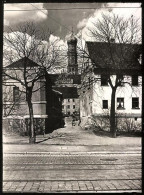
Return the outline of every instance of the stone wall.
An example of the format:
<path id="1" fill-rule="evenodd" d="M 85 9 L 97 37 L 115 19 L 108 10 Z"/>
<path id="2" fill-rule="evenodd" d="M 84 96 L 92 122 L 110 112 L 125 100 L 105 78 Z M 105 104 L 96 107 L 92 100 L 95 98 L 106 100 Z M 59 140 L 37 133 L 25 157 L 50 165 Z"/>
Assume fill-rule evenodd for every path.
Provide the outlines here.
<path id="1" fill-rule="evenodd" d="M 4 119 L 3 120 L 3 133 L 14 133 L 22 135 L 28 135 L 29 129 L 29 119 L 21 118 L 6 118 Z M 34 118 L 34 127 L 36 134 L 42 134 L 44 133 L 46 129 L 45 125 L 46 119 L 44 118 Z"/>

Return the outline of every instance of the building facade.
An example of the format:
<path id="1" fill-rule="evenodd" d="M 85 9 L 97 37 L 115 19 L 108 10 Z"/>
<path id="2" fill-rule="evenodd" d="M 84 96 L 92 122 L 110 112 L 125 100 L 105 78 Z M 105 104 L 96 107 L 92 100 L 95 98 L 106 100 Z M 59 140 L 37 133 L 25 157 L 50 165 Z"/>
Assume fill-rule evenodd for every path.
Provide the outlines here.
<path id="1" fill-rule="evenodd" d="M 83 71 L 81 75 L 80 103 L 80 114 L 81 120 L 85 122 L 92 117 L 98 118 L 103 117 L 109 116 L 111 107 L 112 92 L 112 88 L 107 80 L 110 79 L 114 87 L 119 74 L 121 77 L 121 81 L 119 86 L 117 87 L 115 97 L 115 105 L 116 117 L 123 119 L 129 118 L 132 124 L 133 123 L 136 125 L 141 123 L 142 111 L 142 68 L 141 63 L 137 60 L 141 50 L 139 45 L 135 49 L 129 48 L 130 56 L 126 55 L 133 60 L 127 64 L 122 64 L 116 62 L 120 59 L 115 59 L 116 67 L 114 67 L 110 61 L 109 53 L 104 49 L 107 47 L 106 43 L 87 42 L 87 47 L 86 49 L 90 57 L 88 60 L 86 59 L 83 67 Z M 113 43 L 112 45 L 117 53 L 119 53 L 119 44 Z M 99 57 L 101 54 L 101 58 Z M 130 47 L 132 46 L 125 46 Z"/>
<path id="2" fill-rule="evenodd" d="M 56 87 L 53 89 L 57 89 L 56 90 L 61 92 L 63 95 L 62 109 L 64 116 L 69 116 L 73 114 L 73 113 L 77 113 L 75 114 L 79 115 L 79 96 L 77 92 L 77 88 L 75 87 Z"/>
<path id="3" fill-rule="evenodd" d="M 20 133 L 26 133 L 28 129 L 29 114 L 29 110 L 26 99 L 26 89 L 21 82 L 24 82 L 24 61 L 27 61 L 26 74 L 27 78 L 30 77 L 29 80 L 33 79 L 35 72 L 40 71 L 38 64 L 27 58 L 23 58 L 13 63 L 6 67 L 4 70 L 11 77 L 5 77 L 3 80 L 3 128 L 12 131 L 20 131 Z M 62 109 L 62 94 L 52 89 L 51 81 L 49 75 L 47 74 L 36 81 L 33 88 L 32 100 L 34 123 L 36 133 L 49 132 L 57 127 L 54 125 L 57 120 L 58 122 L 58 127 L 61 127 Z M 17 79 L 13 79 L 13 77 L 16 78 Z"/>

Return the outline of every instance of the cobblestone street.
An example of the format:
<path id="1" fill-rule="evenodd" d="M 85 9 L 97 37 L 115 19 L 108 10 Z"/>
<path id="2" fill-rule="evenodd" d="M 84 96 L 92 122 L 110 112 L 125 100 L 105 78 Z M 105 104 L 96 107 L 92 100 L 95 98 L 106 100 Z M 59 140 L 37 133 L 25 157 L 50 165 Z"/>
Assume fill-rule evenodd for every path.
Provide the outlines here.
<path id="1" fill-rule="evenodd" d="M 98 154 L 86 153 L 81 155 L 72 153 L 68 155 L 60 153 L 58 154 L 50 153 L 52 154 L 22 154 L 4 155 L 4 175 L 3 191 L 15 192 L 51 192 L 88 191 L 96 192 L 103 191 L 134 191 L 136 192 L 141 190 L 141 158 L 139 154 Z"/>
<path id="2" fill-rule="evenodd" d="M 99 137 L 76 126 L 72 128 L 69 123 L 66 128 L 60 129 L 56 132 L 65 134 L 62 142 L 59 136 L 52 139 L 48 139 L 44 142 L 40 142 L 34 145 L 15 143 L 12 144 L 12 139 L 6 142 L 5 139 L 3 161 L 3 192 L 40 192 L 38 193 L 47 192 L 91 192 L 141 192 L 141 155 L 140 138 L 131 138 L 129 137 L 123 138 L 123 142 L 120 138 Z M 88 141 L 86 143 L 86 136 Z M 39 136 L 38 139 L 42 139 Z M 90 144 L 90 138 L 92 139 Z M 101 139 L 101 142 L 97 141 Z"/>

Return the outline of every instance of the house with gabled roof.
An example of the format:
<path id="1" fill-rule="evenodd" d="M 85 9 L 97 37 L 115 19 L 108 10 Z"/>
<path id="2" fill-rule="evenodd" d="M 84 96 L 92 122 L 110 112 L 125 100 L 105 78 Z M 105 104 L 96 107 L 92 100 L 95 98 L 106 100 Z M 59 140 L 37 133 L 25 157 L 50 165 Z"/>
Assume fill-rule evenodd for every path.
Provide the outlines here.
<path id="1" fill-rule="evenodd" d="M 100 117 L 108 116 L 110 114 L 112 89 L 108 80 L 109 78 L 112 83 L 110 84 L 115 84 L 116 80 L 115 81 L 117 74 L 121 81 L 116 91 L 115 104 L 115 108 L 117 116 L 124 118 L 128 118 L 132 120 L 136 124 L 141 122 L 142 112 L 142 65 L 140 61 L 141 45 L 133 44 L 120 44 L 113 42 L 109 43 L 103 42 L 86 42 L 86 46 L 85 59 L 82 69 L 81 80 L 81 86 L 79 100 L 80 98 L 80 114 L 81 120 L 86 122 L 91 116 Z"/>
<path id="2" fill-rule="evenodd" d="M 14 131 L 18 131 L 21 133 L 27 133 L 28 131 L 29 111 L 26 99 L 26 89 L 22 82 L 24 82 L 24 63 L 25 65 L 25 70 L 26 74 L 25 75 L 27 78 L 27 82 L 33 79 L 33 76 L 38 73 L 39 75 L 41 72 L 41 67 L 30 59 L 28 58 L 23 58 L 5 67 L 4 66 L 4 70 L 9 76 L 5 76 L 3 79 L 3 128 L 7 130 Z M 32 97 L 33 113 L 35 130 L 37 133 L 50 132 L 56 128 L 62 127 L 62 117 L 63 119 L 62 112 L 62 93 L 53 89 L 52 88 L 52 82 L 48 74 L 46 74 L 38 78 L 34 84 Z"/>
<path id="3" fill-rule="evenodd" d="M 74 113 L 78 115 L 79 115 L 80 110 L 79 109 L 79 97 L 77 87 L 57 87 L 53 86 L 53 90 L 54 89 L 62 93 L 63 95 L 62 110 L 62 111 L 65 116 L 68 115 L 72 115 Z"/>

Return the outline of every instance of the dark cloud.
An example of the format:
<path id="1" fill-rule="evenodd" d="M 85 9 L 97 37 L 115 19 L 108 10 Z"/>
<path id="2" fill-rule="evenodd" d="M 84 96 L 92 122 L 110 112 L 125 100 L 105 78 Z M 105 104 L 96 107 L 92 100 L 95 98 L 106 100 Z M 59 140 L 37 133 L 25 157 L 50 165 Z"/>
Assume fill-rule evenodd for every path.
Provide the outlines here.
<path id="1" fill-rule="evenodd" d="M 88 18 L 97 10 L 95 9 L 102 8 L 100 7 L 107 5 L 103 3 L 45 3 L 44 6 L 45 9 L 63 9 L 61 10 L 48 10 L 48 18 L 44 21 L 42 25 L 45 26 L 46 26 L 54 32 L 54 35 L 58 36 L 63 39 L 68 34 L 69 34 L 73 27 L 74 32 L 77 33 L 78 31 L 77 26 L 78 22 L 84 19 L 84 18 Z M 94 8 L 92 9 L 86 9 L 88 8 Z M 72 9 L 73 8 L 75 9 Z"/>
<path id="2" fill-rule="evenodd" d="M 106 6 L 106 3 L 44 3 L 43 6 L 44 9 L 48 9 L 48 16 L 47 18 L 43 20 L 33 19 L 31 15 L 31 17 L 38 26 L 38 27 L 42 28 L 47 32 L 48 29 L 52 31 L 55 36 L 59 36 L 60 38 L 64 39 L 67 34 L 69 34 L 73 26 L 73 30 L 76 34 L 77 33 L 79 29 L 77 29 L 77 24 L 84 19 L 86 19 L 93 15 L 96 10 L 104 6 Z M 17 24 L 21 23 L 22 25 L 22 18 L 26 19 L 27 18 L 24 14 L 20 16 L 22 17 L 21 18 L 16 17 L 14 21 L 14 16 L 13 18 L 14 24 L 11 20 L 11 26 L 14 28 L 12 29 L 16 29 Z M 31 14 L 30 12 L 26 12 L 24 13 L 28 15 L 27 16 Z M 5 31 L 8 31 L 8 29 L 6 25 L 5 26 Z M 33 5 L 38 7 L 39 8 L 37 4 L 33 4 Z M 35 8 L 31 6 L 31 8 L 35 9 Z M 17 6 L 21 6 L 20 4 Z"/>

